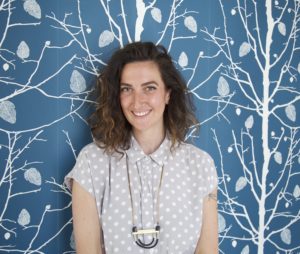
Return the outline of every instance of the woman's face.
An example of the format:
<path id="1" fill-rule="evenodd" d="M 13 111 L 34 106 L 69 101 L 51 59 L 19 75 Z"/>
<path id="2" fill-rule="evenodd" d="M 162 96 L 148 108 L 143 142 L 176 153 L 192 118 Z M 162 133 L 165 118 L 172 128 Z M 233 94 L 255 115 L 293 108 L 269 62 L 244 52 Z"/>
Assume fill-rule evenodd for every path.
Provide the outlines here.
<path id="1" fill-rule="evenodd" d="M 167 90 L 164 83 L 161 78 L 160 72 L 157 65 L 152 61 L 141 61 L 126 64 L 123 69 L 121 76 L 120 89 L 120 101 L 123 113 L 130 124 L 132 125 L 134 133 L 147 133 L 150 135 L 161 134 L 164 130 L 164 125 L 163 116 L 166 104 L 168 103 L 170 96 L 170 91 Z"/>

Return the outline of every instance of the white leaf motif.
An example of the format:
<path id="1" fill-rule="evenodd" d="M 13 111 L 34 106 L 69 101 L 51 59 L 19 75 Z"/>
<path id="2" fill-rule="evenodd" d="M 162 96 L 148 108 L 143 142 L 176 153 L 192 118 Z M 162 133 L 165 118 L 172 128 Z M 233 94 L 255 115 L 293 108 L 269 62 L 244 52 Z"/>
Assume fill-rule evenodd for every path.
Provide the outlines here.
<path id="1" fill-rule="evenodd" d="M 235 240 L 232 241 L 232 246 L 235 248 L 237 245 L 237 241 Z"/>
<path id="2" fill-rule="evenodd" d="M 100 35 L 99 39 L 99 43 L 98 44 L 100 48 L 107 46 L 112 43 L 114 39 L 114 34 L 110 31 L 107 30 L 103 31 Z"/>
<path id="3" fill-rule="evenodd" d="M 239 50 L 239 57 L 243 57 L 247 55 L 250 51 L 251 49 L 251 45 L 247 42 L 243 42 L 240 47 Z"/>
<path id="4" fill-rule="evenodd" d="M 36 169 L 35 168 L 31 168 L 29 169 L 24 172 L 24 176 L 25 180 L 35 185 L 40 186 L 42 181 L 41 180 L 41 176 L 40 172 Z"/>
<path id="5" fill-rule="evenodd" d="M 239 177 L 239 178 L 236 183 L 235 187 L 235 191 L 238 192 L 242 190 L 247 184 L 247 181 L 245 177 Z"/>
<path id="6" fill-rule="evenodd" d="M 5 240 L 8 240 L 11 236 L 12 235 L 8 232 L 7 231 L 4 235 Z"/>
<path id="7" fill-rule="evenodd" d="M 296 109 L 294 105 L 290 104 L 291 105 L 288 105 L 285 109 L 286 116 L 289 117 L 287 118 L 294 122 L 296 121 Z"/>
<path id="8" fill-rule="evenodd" d="M 188 29 L 194 33 L 197 33 L 197 24 L 195 19 L 193 18 L 195 17 L 189 16 L 184 19 L 184 24 Z"/>
<path id="9" fill-rule="evenodd" d="M 3 65 L 3 70 L 6 71 L 9 69 L 9 64 L 5 63 Z"/>
<path id="10" fill-rule="evenodd" d="M 41 9 L 39 4 L 34 0 L 25 0 L 25 1 L 23 5 L 25 11 L 30 15 L 36 18 L 37 19 L 41 19 Z"/>
<path id="11" fill-rule="evenodd" d="M 230 92 L 230 88 L 228 83 L 226 79 L 222 76 L 221 75 L 218 81 L 217 88 L 217 90 L 218 94 L 223 97 L 227 96 Z"/>
<path id="12" fill-rule="evenodd" d="M 300 61 L 298 64 L 297 70 L 300 75 Z"/>
<path id="13" fill-rule="evenodd" d="M 74 69 L 71 75 L 70 82 L 70 87 L 72 91 L 76 93 L 80 93 L 84 91 L 86 88 L 86 81 L 82 74 L 79 71 L 75 70 Z"/>
<path id="14" fill-rule="evenodd" d="M 226 228 L 226 222 L 223 216 L 219 213 L 218 214 L 218 231 L 219 233 L 223 232 Z"/>
<path id="15" fill-rule="evenodd" d="M 300 189 L 299 185 L 296 185 L 293 192 L 293 196 L 296 198 L 299 198 L 300 196 Z"/>
<path id="16" fill-rule="evenodd" d="M 277 151 L 276 153 L 275 151 L 274 157 L 275 161 L 279 164 L 282 164 L 282 156 L 281 152 Z"/>
<path id="17" fill-rule="evenodd" d="M 290 229 L 284 229 L 280 234 L 281 239 L 284 243 L 289 244 L 291 244 L 291 233 Z"/>
<path id="18" fill-rule="evenodd" d="M 185 52 L 181 52 L 181 54 L 180 54 L 178 62 L 181 67 L 183 68 L 187 66 L 188 64 L 188 58 Z"/>
<path id="19" fill-rule="evenodd" d="M 74 232 L 72 232 L 70 239 L 70 246 L 74 251 L 76 249 L 75 242 Z"/>
<path id="20" fill-rule="evenodd" d="M 162 19 L 162 14 L 160 9 L 155 7 L 153 9 L 152 7 L 151 14 L 152 17 L 156 22 L 161 23 Z"/>
<path id="21" fill-rule="evenodd" d="M 25 209 L 22 209 L 18 217 L 18 224 L 22 226 L 28 225 L 30 222 L 30 216 L 29 212 Z"/>
<path id="22" fill-rule="evenodd" d="M 252 128 L 254 123 L 254 119 L 252 115 L 251 115 L 246 119 L 245 123 L 245 127 L 248 129 L 251 129 Z"/>
<path id="23" fill-rule="evenodd" d="M 16 111 L 14 103 L 13 103 L 9 101 L 2 101 L 4 102 L 0 102 L 0 117 L 4 120 L 12 124 L 16 123 Z"/>
<path id="24" fill-rule="evenodd" d="M 249 250 L 250 250 L 248 245 L 247 245 L 242 249 L 241 254 L 249 254 Z"/>
<path id="25" fill-rule="evenodd" d="M 19 58 L 24 59 L 28 58 L 30 54 L 30 50 L 26 42 L 25 41 L 21 41 L 17 49 L 16 53 Z"/>
<path id="26" fill-rule="evenodd" d="M 279 22 L 278 25 L 278 29 L 280 33 L 284 36 L 286 35 L 286 26 L 283 22 Z"/>

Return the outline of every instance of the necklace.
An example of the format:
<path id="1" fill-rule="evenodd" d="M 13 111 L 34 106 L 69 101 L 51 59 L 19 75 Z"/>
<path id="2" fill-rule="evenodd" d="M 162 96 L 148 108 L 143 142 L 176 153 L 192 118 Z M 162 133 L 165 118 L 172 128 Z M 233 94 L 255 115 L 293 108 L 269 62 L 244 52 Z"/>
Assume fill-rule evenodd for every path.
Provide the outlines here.
<path id="1" fill-rule="evenodd" d="M 128 156 L 126 153 L 126 164 L 128 181 L 128 185 L 130 197 L 131 206 L 132 210 L 132 225 L 133 223 L 132 230 L 132 235 L 136 244 L 140 247 L 142 248 L 149 249 L 153 248 L 158 244 L 159 238 L 160 229 L 159 218 L 159 210 L 160 192 L 161 188 L 164 169 L 164 165 L 162 165 L 161 169 L 160 180 L 157 192 L 156 203 L 156 224 L 154 228 L 146 229 L 140 228 L 142 229 L 138 229 L 135 222 L 135 213 L 134 209 L 132 192 L 131 187 L 131 181 L 130 177 L 129 168 Z M 142 236 L 143 237 L 147 235 L 153 236 L 151 241 L 147 243 L 141 240 Z"/>

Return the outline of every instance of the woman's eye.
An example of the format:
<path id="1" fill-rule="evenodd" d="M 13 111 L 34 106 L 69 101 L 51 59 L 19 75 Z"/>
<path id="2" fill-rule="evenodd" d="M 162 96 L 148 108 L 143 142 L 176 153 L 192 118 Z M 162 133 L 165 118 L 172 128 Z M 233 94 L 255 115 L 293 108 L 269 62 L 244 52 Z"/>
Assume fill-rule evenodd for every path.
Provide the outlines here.
<path id="1" fill-rule="evenodd" d="M 121 87 L 120 90 L 122 92 L 129 92 L 130 90 L 130 88 L 128 87 Z"/>
<path id="2" fill-rule="evenodd" d="M 147 92 L 148 91 L 151 91 L 156 90 L 156 87 L 154 86 L 150 86 L 146 87 Z"/>

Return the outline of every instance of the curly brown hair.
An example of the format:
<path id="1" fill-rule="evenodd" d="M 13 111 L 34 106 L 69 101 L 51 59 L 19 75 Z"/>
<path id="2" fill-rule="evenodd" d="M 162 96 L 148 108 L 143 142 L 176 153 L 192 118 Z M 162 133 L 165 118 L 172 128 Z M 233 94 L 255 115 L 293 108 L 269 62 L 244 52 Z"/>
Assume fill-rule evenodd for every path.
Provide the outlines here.
<path id="1" fill-rule="evenodd" d="M 169 103 L 166 106 L 164 114 L 164 123 L 166 131 L 172 143 L 172 147 L 184 141 L 185 136 L 190 126 L 197 123 L 193 113 L 193 106 L 184 80 L 174 65 L 170 56 L 165 48 L 160 45 L 156 45 L 151 42 L 136 42 L 125 45 L 127 46 L 118 50 L 114 53 L 106 66 L 100 74 L 97 80 L 97 89 L 98 93 L 96 110 L 90 117 L 89 122 L 94 140 L 99 147 L 103 148 L 108 152 L 119 152 L 120 150 L 126 150 L 130 147 L 131 133 L 132 127 L 124 116 L 120 103 L 120 80 L 124 66 L 129 63 L 141 61 L 152 61 L 157 64 L 159 70 L 163 81 L 167 89 L 171 90 Z"/>

